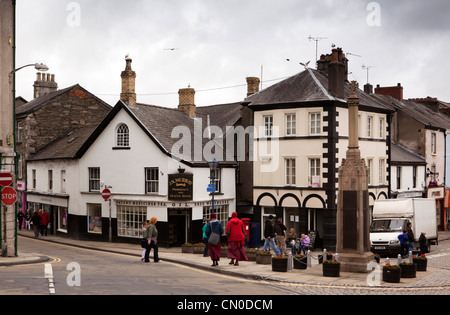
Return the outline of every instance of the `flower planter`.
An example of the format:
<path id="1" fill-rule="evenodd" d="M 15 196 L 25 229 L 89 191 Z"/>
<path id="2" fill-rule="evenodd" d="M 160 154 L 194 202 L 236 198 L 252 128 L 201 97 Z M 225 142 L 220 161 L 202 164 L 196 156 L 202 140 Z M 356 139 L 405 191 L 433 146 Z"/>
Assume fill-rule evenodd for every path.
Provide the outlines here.
<path id="1" fill-rule="evenodd" d="M 256 252 L 257 254 L 256 250 L 247 248 L 246 251 L 247 257 L 249 262 L 250 261 L 256 261 Z"/>
<path id="2" fill-rule="evenodd" d="M 323 265 L 323 276 L 326 277 L 340 277 L 340 263 L 331 263 L 325 262 L 321 265 Z"/>
<path id="3" fill-rule="evenodd" d="M 417 265 L 417 271 L 427 271 L 427 258 L 423 258 L 422 257 L 418 258 L 413 258 L 413 263 Z"/>
<path id="4" fill-rule="evenodd" d="M 221 257 L 228 257 L 228 247 L 221 247 Z"/>
<path id="5" fill-rule="evenodd" d="M 324 263 L 323 262 L 323 255 L 324 254 L 318 256 L 319 265 L 320 264 Z M 333 256 L 332 254 L 327 253 L 327 257 L 326 260 L 332 260 Z"/>
<path id="6" fill-rule="evenodd" d="M 400 267 L 394 268 L 390 266 L 384 266 L 383 269 L 383 280 L 384 282 L 395 283 L 399 283 L 401 278 L 402 270 Z"/>
<path id="7" fill-rule="evenodd" d="M 196 254 L 203 254 L 204 252 L 204 246 L 206 245 L 202 244 L 196 244 L 194 245 L 193 246 L 193 253 Z"/>
<path id="8" fill-rule="evenodd" d="M 271 258 L 272 267 L 272 271 L 275 272 L 287 272 L 288 268 L 288 259 L 286 258 L 278 258 L 272 257 L 274 258 Z"/>
<path id="9" fill-rule="evenodd" d="M 183 245 L 181 246 L 182 250 L 182 253 L 193 253 L 193 246 L 191 245 Z"/>
<path id="10" fill-rule="evenodd" d="M 294 260 L 293 258 L 294 264 L 294 269 L 298 269 L 303 270 L 307 269 L 307 256 L 299 257 L 294 256 Z"/>
<path id="11" fill-rule="evenodd" d="M 401 264 L 400 266 L 402 271 L 401 273 L 401 277 L 404 278 L 416 278 L 417 265 L 413 263 L 414 264 Z"/>
<path id="12" fill-rule="evenodd" d="M 272 255 L 270 254 L 263 254 L 257 253 L 256 256 L 256 262 L 257 264 L 261 264 L 270 265 L 272 262 Z"/>

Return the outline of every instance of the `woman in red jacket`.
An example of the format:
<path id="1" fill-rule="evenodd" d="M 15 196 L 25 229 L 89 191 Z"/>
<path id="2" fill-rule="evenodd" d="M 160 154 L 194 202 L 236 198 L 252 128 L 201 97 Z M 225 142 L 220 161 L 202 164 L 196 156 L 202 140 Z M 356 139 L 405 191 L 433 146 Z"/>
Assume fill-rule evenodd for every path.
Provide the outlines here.
<path id="1" fill-rule="evenodd" d="M 244 248 L 245 242 L 244 224 L 241 220 L 237 218 L 237 213 L 233 211 L 232 218 L 228 223 L 226 227 L 226 231 L 228 239 L 228 252 L 231 258 L 231 262 L 228 264 L 233 264 L 238 267 L 240 261 L 247 261 L 248 259 Z"/>

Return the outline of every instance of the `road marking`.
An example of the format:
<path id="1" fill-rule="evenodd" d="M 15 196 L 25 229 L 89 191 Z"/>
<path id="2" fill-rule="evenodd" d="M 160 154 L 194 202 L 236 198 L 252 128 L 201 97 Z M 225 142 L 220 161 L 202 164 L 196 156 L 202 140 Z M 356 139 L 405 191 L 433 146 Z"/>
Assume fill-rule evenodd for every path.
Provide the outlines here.
<path id="1" fill-rule="evenodd" d="M 48 281 L 49 288 L 49 292 L 50 294 L 54 294 L 56 293 L 54 283 L 52 264 L 45 264 L 44 267 L 44 276 Z"/>

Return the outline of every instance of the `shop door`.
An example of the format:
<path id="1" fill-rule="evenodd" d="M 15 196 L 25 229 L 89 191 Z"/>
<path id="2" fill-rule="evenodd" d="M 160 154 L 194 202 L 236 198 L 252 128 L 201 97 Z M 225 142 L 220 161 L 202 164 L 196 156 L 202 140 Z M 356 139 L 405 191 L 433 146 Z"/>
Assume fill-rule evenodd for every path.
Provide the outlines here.
<path id="1" fill-rule="evenodd" d="M 168 242 L 170 247 L 178 247 L 185 243 L 191 242 L 190 228 L 191 224 L 191 215 L 192 211 L 191 207 L 186 209 L 169 209 L 168 217 L 169 225 L 169 238 Z"/>

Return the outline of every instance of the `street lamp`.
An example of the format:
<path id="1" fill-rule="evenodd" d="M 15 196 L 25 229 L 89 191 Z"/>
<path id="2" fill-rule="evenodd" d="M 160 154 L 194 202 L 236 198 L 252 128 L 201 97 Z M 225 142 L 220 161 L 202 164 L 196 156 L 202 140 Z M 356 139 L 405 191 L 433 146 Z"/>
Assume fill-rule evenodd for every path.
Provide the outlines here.
<path id="1" fill-rule="evenodd" d="M 211 213 L 214 213 L 214 197 L 216 189 L 215 185 L 215 181 L 216 177 L 215 176 L 215 172 L 217 169 L 219 163 L 213 156 L 213 160 L 207 162 L 211 172 L 210 178 L 214 186 L 214 190 L 212 192 L 212 206 Z"/>
<path id="2" fill-rule="evenodd" d="M 14 188 L 17 188 L 17 179 L 18 171 L 17 167 L 19 156 L 17 149 L 16 134 L 16 99 L 15 101 L 16 88 L 15 73 L 20 70 L 27 67 L 34 67 L 36 70 L 45 72 L 49 70 L 48 66 L 42 63 L 34 63 L 32 64 L 28 64 L 13 70 L 9 74 L 9 84 L 12 84 L 13 100 L 13 131 L 14 153 L 15 157 L 14 158 Z M 15 256 L 17 257 L 18 252 L 17 247 L 17 224 L 15 224 Z M 17 202 L 14 207 L 15 217 L 15 222 L 17 222 Z M 1 160 L 0 162 L 0 169 L 1 167 Z M 14 63 L 15 65 L 15 58 Z"/>

